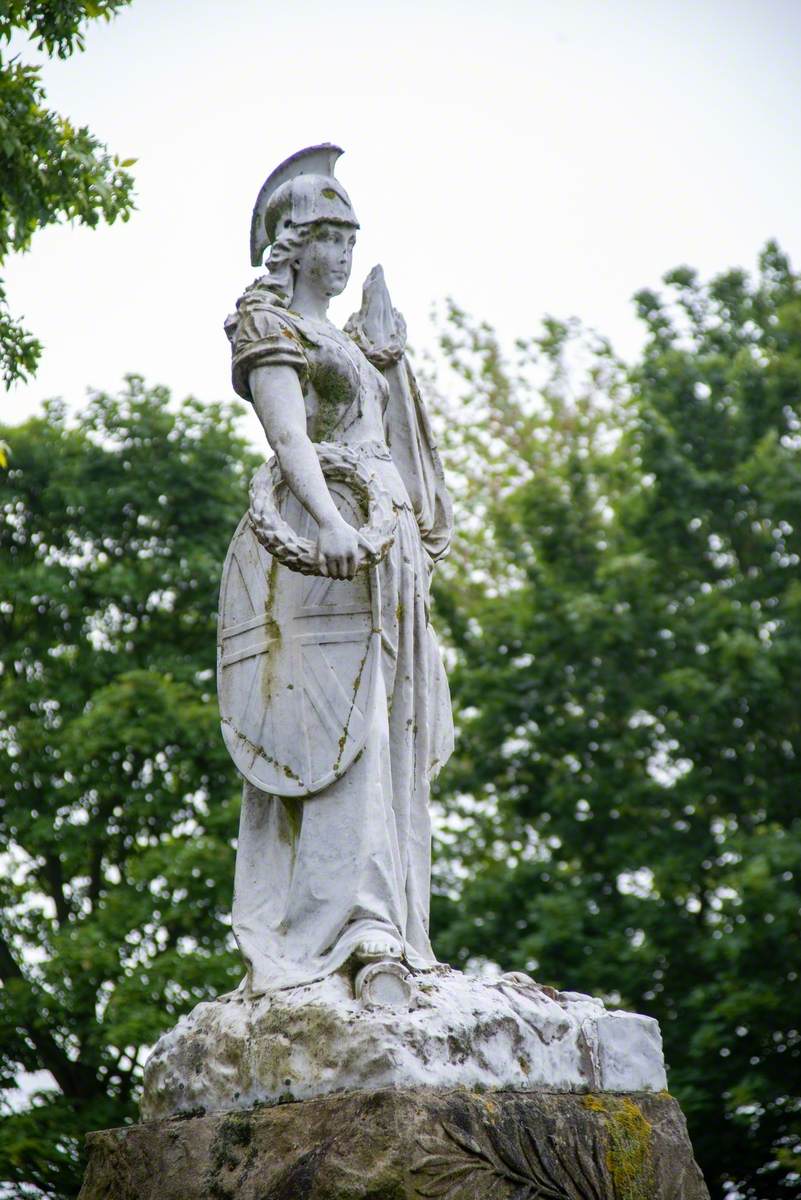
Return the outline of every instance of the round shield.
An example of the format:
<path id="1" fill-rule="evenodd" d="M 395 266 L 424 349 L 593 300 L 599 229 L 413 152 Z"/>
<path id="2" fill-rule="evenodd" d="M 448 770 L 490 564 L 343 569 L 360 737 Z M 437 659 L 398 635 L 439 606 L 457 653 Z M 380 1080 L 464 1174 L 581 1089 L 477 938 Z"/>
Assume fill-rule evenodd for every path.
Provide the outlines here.
<path id="1" fill-rule="evenodd" d="M 218 695 L 224 741 L 240 773 L 264 793 L 299 798 L 314 795 L 343 773 L 364 745 L 378 669 L 380 648 L 380 603 L 376 568 L 360 571 L 352 581 L 298 573 L 282 565 L 257 541 L 246 513 L 234 534 L 224 565 L 220 594 L 218 637 Z M 301 537 L 316 539 L 317 523 L 284 485 L 278 496 L 282 516 Z M 342 516 L 357 528 L 363 523 L 363 513 L 345 484 L 330 482 L 329 487 Z"/>

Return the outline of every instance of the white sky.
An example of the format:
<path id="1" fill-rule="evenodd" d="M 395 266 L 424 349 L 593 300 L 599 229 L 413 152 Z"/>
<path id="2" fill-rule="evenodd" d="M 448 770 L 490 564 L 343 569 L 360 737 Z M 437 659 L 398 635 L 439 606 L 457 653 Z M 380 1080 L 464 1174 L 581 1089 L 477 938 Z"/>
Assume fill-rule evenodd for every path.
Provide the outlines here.
<path id="1" fill-rule="evenodd" d="M 22 420 L 48 395 L 80 404 L 89 386 L 115 391 L 128 370 L 209 401 L 232 395 L 223 319 L 253 275 L 247 245 L 251 207 L 264 177 L 291 151 L 328 139 L 346 148 L 338 169 L 362 223 L 351 286 L 331 311 L 339 322 L 359 303 L 361 280 L 378 260 L 418 348 L 433 343 L 430 306 L 447 295 L 510 338 L 534 332 L 542 314 L 579 315 L 631 355 L 640 341 L 629 297 L 679 263 L 691 263 L 705 275 L 733 265 L 752 267 L 761 245 L 774 236 L 801 266 L 801 0 L 370 0 L 214 0 L 136 0 L 109 25 L 93 23 L 84 55 L 44 65 L 50 106 L 89 126 L 122 157 L 137 157 L 138 210 L 126 226 L 49 229 L 37 235 L 31 252 L 6 264 L 10 309 L 23 315 L 47 346 L 37 380 L 0 397 L 3 419 Z"/>

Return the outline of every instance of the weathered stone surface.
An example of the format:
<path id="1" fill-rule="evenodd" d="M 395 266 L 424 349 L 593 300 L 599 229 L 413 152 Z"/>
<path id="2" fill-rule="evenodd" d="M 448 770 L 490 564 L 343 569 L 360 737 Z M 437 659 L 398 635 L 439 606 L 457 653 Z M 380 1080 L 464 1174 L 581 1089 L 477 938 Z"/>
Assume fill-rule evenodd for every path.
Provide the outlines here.
<path id="1" fill-rule="evenodd" d="M 453 749 L 453 725 L 447 679 L 430 620 L 429 585 L 432 566 L 447 549 L 453 524 L 444 473 L 406 351 L 406 324 L 394 308 L 379 266 L 366 280 L 361 308 L 341 331 L 328 320 L 328 304 L 347 285 L 358 223 L 334 168 L 342 150 L 325 143 L 298 151 L 272 171 L 259 193 L 251 228 L 252 261 L 258 266 L 269 243 L 266 272 L 247 287 L 225 325 L 232 349 L 232 382 L 239 395 L 253 404 L 276 458 L 255 473 L 249 509 L 233 537 L 220 582 L 218 692 L 224 740 L 245 783 L 238 840 L 232 924 L 254 994 L 299 987 L 336 973 L 353 959 L 365 965 L 384 960 L 423 970 L 436 962 L 428 933 L 430 889 L 430 784 Z"/>
<path id="2" fill-rule="evenodd" d="M 465 1200 L 708 1200 L 708 1193 L 693 1158 L 684 1120 L 676 1102 L 666 1094 L 559 1094 L 504 1092 L 437 1091 L 418 1089 L 354 1093 L 291 1104 L 184 1119 L 171 1119 L 88 1135 L 90 1162 L 79 1200 L 414 1200 L 425 1197 Z"/>
<path id="3" fill-rule="evenodd" d="M 395 1087 L 512 1088 L 516 1090 L 656 1092 L 666 1087 L 659 1026 L 653 1018 L 605 1010 L 602 1001 L 574 993 L 554 993 L 517 972 L 489 982 L 443 968 L 409 976 L 411 999 L 404 1004 L 376 1005 L 355 998 L 349 980 L 340 974 L 311 985 L 253 998 L 241 993 L 199 1005 L 159 1040 L 146 1066 L 141 1108 L 144 1119 L 157 1119 L 202 1109 L 206 1112 L 252 1107 L 253 1103 L 304 1100 L 341 1091 Z"/>

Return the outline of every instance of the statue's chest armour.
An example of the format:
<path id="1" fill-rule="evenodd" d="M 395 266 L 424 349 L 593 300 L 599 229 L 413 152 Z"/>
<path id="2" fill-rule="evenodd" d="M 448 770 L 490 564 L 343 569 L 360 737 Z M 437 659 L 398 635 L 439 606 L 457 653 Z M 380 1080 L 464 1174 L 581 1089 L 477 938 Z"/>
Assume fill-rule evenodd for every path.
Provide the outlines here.
<path id="1" fill-rule="evenodd" d="M 233 536 L 224 567 L 221 585 L 218 643 L 218 691 L 224 741 L 241 775 L 266 793 L 290 797 L 308 797 L 320 791 L 344 772 L 365 744 L 379 663 L 380 622 L 377 572 L 361 572 L 352 580 L 336 580 L 301 574 L 281 565 L 258 543 L 246 514 Z M 301 536 L 316 538 L 316 523 L 288 491 L 280 507 L 285 518 Z M 330 486 L 341 514 L 357 527 L 364 520 L 347 488 L 335 483 Z"/>

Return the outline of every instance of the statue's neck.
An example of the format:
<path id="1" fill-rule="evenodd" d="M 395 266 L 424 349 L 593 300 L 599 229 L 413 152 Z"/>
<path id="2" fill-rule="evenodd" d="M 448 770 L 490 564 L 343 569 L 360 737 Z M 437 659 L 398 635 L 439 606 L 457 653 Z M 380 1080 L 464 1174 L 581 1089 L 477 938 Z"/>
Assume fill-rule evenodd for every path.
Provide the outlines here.
<path id="1" fill-rule="evenodd" d="M 291 307 L 293 311 L 310 318 L 322 321 L 326 320 L 330 297 L 323 295 L 317 290 L 307 285 L 302 280 L 297 283 L 292 296 Z"/>

